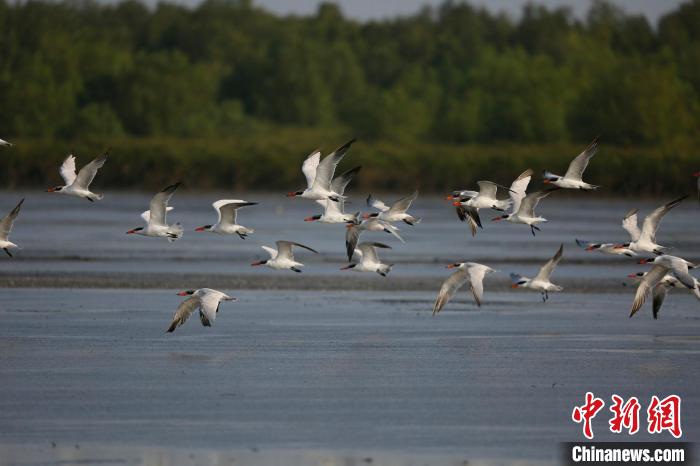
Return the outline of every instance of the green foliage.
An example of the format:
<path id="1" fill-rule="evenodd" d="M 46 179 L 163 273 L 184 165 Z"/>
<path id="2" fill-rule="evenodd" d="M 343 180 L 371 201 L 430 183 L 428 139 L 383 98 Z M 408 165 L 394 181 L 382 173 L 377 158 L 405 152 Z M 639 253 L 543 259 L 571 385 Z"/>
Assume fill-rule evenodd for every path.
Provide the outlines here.
<path id="1" fill-rule="evenodd" d="M 689 0 L 651 26 L 643 16 L 629 15 L 608 1 L 594 0 L 585 21 L 575 19 L 569 10 L 527 4 L 518 22 L 456 0 L 405 17 L 362 23 L 344 17 L 339 6 L 323 2 L 314 15 L 279 17 L 257 7 L 249 0 L 206 0 L 194 9 L 164 2 L 151 9 L 134 0 L 111 3 L 0 0 L 0 136 L 18 142 L 17 153 L 45 167 L 29 149 L 64 157 L 63 148 L 82 147 L 93 152 L 110 145 L 134 153 L 121 155 L 138 167 L 147 160 L 168 160 L 184 171 L 211 161 L 232 160 L 291 183 L 296 179 L 283 157 L 299 157 L 304 151 L 354 135 L 367 142 L 375 165 L 386 171 L 398 166 L 402 175 L 429 173 L 436 178 L 452 171 L 459 144 L 470 154 L 469 163 L 498 169 L 491 161 L 517 153 L 531 163 L 544 163 L 562 144 L 573 151 L 599 133 L 604 143 L 659 157 L 692 157 L 700 140 L 700 0 Z M 248 178 L 232 168 L 202 181 L 203 185 L 227 184 L 232 177 L 239 186 L 248 185 Z M 305 140 L 279 138 L 278 134 L 304 134 Z M 539 149 L 537 153 L 513 149 L 521 146 Z M 399 181 L 378 176 L 388 186 Z M 372 179 L 372 170 L 365 170 L 362 178 Z M 488 157 L 479 154 L 493 144 Z"/>

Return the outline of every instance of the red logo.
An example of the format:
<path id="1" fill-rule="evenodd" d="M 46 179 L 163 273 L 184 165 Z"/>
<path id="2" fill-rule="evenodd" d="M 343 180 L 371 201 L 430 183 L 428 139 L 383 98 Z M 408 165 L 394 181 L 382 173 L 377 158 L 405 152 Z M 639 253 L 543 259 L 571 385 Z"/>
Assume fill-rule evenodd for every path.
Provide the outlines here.
<path id="1" fill-rule="evenodd" d="M 613 415 L 609 422 L 611 432 L 618 433 L 622 432 L 623 428 L 627 429 L 629 434 L 633 435 L 639 431 L 639 417 L 640 405 L 638 400 L 636 397 L 632 397 L 623 404 L 623 399 L 617 395 L 612 395 L 613 405 L 609 408 Z"/>
<path id="2" fill-rule="evenodd" d="M 671 395 L 661 400 L 656 396 L 652 396 L 650 404 L 647 410 L 648 420 L 648 433 L 660 433 L 665 430 L 669 432 L 676 438 L 680 438 L 682 434 L 680 422 L 680 412 L 681 400 L 679 396 L 675 395 Z"/>
<path id="3" fill-rule="evenodd" d="M 681 423 L 681 398 L 677 395 L 670 395 L 660 400 L 655 394 L 651 399 L 647 409 L 647 431 L 651 434 L 656 434 L 667 431 L 676 438 L 680 438 L 682 434 Z M 614 393 L 611 397 L 612 403 L 609 409 L 613 415 L 608 422 L 610 431 L 614 433 L 622 433 L 624 428 L 630 436 L 636 434 L 639 430 L 640 424 L 639 417 L 641 406 L 637 397 L 630 397 L 627 401 Z M 571 415 L 572 420 L 577 423 L 583 423 L 582 429 L 584 436 L 588 439 L 594 439 L 592 420 L 605 405 L 603 400 L 595 397 L 592 392 L 586 392 L 585 403 L 580 406 L 575 406 Z"/>
<path id="4" fill-rule="evenodd" d="M 594 397 L 593 393 L 587 391 L 586 396 L 586 403 L 583 405 L 574 407 L 572 414 L 572 420 L 577 423 L 583 422 L 583 432 L 585 437 L 589 439 L 593 439 L 594 435 L 593 436 L 591 421 L 603 407 L 605 403 L 602 399 Z"/>

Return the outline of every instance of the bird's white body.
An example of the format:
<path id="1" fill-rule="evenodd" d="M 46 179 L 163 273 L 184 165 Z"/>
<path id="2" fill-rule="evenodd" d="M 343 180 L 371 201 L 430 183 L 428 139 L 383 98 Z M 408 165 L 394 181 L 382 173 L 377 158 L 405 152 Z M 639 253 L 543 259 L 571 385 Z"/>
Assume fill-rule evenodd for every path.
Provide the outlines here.
<path id="1" fill-rule="evenodd" d="M 470 262 L 458 263 L 448 265 L 447 268 L 456 268 L 457 270 L 444 280 L 433 307 L 433 315 L 439 313 L 461 286 L 468 282 L 474 299 L 477 306 L 481 306 L 481 302 L 483 297 L 483 281 L 486 275 L 495 271 L 494 269 L 482 264 Z"/>
<path id="2" fill-rule="evenodd" d="M 582 176 L 590 160 L 596 154 L 598 143 L 598 138 L 595 138 L 586 148 L 582 153 L 572 160 L 564 176 L 557 175 L 553 173 L 544 171 L 544 183 L 548 183 L 560 188 L 567 189 L 573 189 L 590 191 L 599 187 L 583 181 Z"/>
<path id="3" fill-rule="evenodd" d="M 20 212 L 24 199 L 22 199 L 13 209 L 12 211 L 0 220 L 0 248 L 3 249 L 8 256 L 13 257 L 9 249 L 15 249 L 20 247 L 11 241 L 10 241 L 9 237 L 14 225 L 16 219 Z"/>
<path id="4" fill-rule="evenodd" d="M 351 214 L 344 212 L 344 206 L 345 202 L 344 197 L 335 202 L 328 199 L 316 200 L 319 205 L 323 207 L 324 211 L 322 215 L 316 215 L 305 218 L 305 221 L 316 221 L 328 224 L 351 223 L 359 223 L 359 213 Z M 345 189 L 349 183 L 360 170 L 362 168 L 358 166 L 343 173 L 332 180 L 331 185 L 331 190 L 341 196 L 344 196 Z"/>
<path id="5" fill-rule="evenodd" d="M 638 254 L 627 246 L 621 245 L 614 243 L 599 243 L 587 242 L 582 240 L 576 239 L 576 243 L 587 251 L 595 251 L 606 254 L 617 255 L 624 255 L 630 257 L 638 256 L 636 255 Z"/>
<path id="6" fill-rule="evenodd" d="M 630 275 L 635 278 L 642 278 L 636 291 L 630 314 L 630 318 L 643 306 L 650 293 L 653 297 L 652 311 L 654 319 L 656 319 L 666 297 L 669 288 L 685 288 L 694 294 L 696 298 L 700 300 L 700 284 L 697 279 L 688 273 L 688 269 L 696 266 L 681 258 L 666 255 L 657 257 L 653 260 L 643 260 L 639 263 L 653 263 L 653 268 L 649 272 Z"/>
<path id="7" fill-rule="evenodd" d="M 517 274 L 511 274 L 512 288 L 525 288 L 539 291 L 542 295 L 543 301 L 547 300 L 549 291 L 563 291 L 562 287 L 551 282 L 551 275 L 561 259 L 563 252 L 563 245 L 561 245 L 557 252 L 545 265 L 541 267 L 537 275 L 533 279 Z"/>
<path id="8" fill-rule="evenodd" d="M 393 266 L 393 264 L 385 264 L 380 261 L 376 249 L 381 248 L 390 249 L 390 246 L 380 243 L 374 242 L 370 243 L 364 242 L 366 243 L 360 243 L 355 250 L 355 255 L 361 258 L 359 262 L 342 268 L 341 270 L 350 270 L 358 272 L 374 272 L 384 276 L 388 274 Z"/>
<path id="9" fill-rule="evenodd" d="M 108 154 L 104 153 L 86 165 L 76 174 L 75 156 L 70 155 L 66 158 L 60 168 L 60 173 L 65 182 L 65 186 L 59 186 L 46 190 L 49 192 L 53 192 L 83 198 L 92 202 L 97 201 L 102 199 L 104 195 L 91 192 L 89 186 L 100 168 L 105 164 Z"/>
<path id="10" fill-rule="evenodd" d="M 414 225 L 420 222 L 421 219 L 410 214 L 406 211 L 410 208 L 412 202 L 418 197 L 418 191 L 415 191 L 414 193 L 397 201 L 390 206 L 386 205 L 384 202 L 369 195 L 367 201 L 368 206 L 373 207 L 380 212 L 365 215 L 364 218 L 376 218 L 390 223 L 402 221 L 410 225 Z"/>
<path id="11" fill-rule="evenodd" d="M 364 231 L 381 232 L 385 232 L 391 234 L 403 243 L 404 241 L 398 233 L 399 229 L 390 223 L 372 216 L 371 218 L 364 220 L 359 224 L 352 223 L 347 225 L 346 238 L 346 251 L 349 261 L 352 261 L 353 256 L 361 235 Z"/>
<path id="12" fill-rule="evenodd" d="M 688 270 L 696 267 L 694 264 L 682 258 L 669 255 L 660 255 L 651 260 L 644 260 L 639 262 L 648 263 L 661 266 L 667 269 L 669 273 L 685 286 L 690 289 L 695 289 L 697 281 L 689 272 Z"/>
<path id="13" fill-rule="evenodd" d="M 218 215 L 218 219 L 216 223 L 212 225 L 207 225 L 196 229 L 195 231 L 204 232 L 209 232 L 224 235 L 232 235 L 236 234 L 243 239 L 248 235 L 254 233 L 254 229 L 237 224 L 237 210 L 243 207 L 258 204 L 241 200 L 218 200 L 212 204 Z"/>
<path id="14" fill-rule="evenodd" d="M 295 245 L 316 253 L 318 251 L 298 243 L 287 241 L 277 241 L 276 243 L 277 249 L 266 246 L 262 246 L 260 247 L 270 255 L 270 259 L 254 262 L 252 266 L 264 265 L 273 269 L 280 270 L 291 270 L 295 272 L 301 272 L 301 268 L 305 265 L 295 260 L 292 249 Z"/>
<path id="15" fill-rule="evenodd" d="M 331 184 L 336 167 L 355 140 L 353 139 L 330 154 L 322 160 L 320 151 L 316 150 L 306 158 L 302 165 L 302 171 L 305 176 L 307 183 L 307 188 L 302 191 L 288 193 L 288 197 L 299 197 L 312 200 L 329 200 L 337 202 L 345 197 L 341 194 L 333 191 Z"/>
<path id="16" fill-rule="evenodd" d="M 667 248 L 656 243 L 655 236 L 661 221 L 666 214 L 680 203 L 686 196 L 674 200 L 656 209 L 644 219 L 641 230 L 639 229 L 637 215 L 639 209 L 632 209 L 625 215 L 622 221 L 623 228 L 629 233 L 631 239 L 630 243 L 617 245 L 618 248 L 626 248 L 638 253 L 647 253 L 660 254 Z"/>
<path id="17" fill-rule="evenodd" d="M 215 319 L 218 312 L 221 301 L 234 301 L 237 299 L 220 291 L 207 288 L 201 288 L 201 289 L 185 291 L 177 294 L 183 296 L 191 296 L 182 302 L 176 311 L 167 332 L 172 332 L 186 321 L 195 309 L 199 308 L 201 322 L 203 326 L 211 326 Z"/>
<path id="18" fill-rule="evenodd" d="M 150 209 L 142 213 L 141 216 L 147 223 L 145 227 L 139 227 L 128 231 L 127 234 L 137 234 L 143 236 L 165 238 L 172 242 L 182 237 L 184 231 L 181 225 L 177 223 L 170 225 L 167 222 L 166 213 L 174 209 L 167 205 L 174 192 L 180 186 L 180 182 L 175 184 L 167 187 L 155 195 L 150 202 Z"/>

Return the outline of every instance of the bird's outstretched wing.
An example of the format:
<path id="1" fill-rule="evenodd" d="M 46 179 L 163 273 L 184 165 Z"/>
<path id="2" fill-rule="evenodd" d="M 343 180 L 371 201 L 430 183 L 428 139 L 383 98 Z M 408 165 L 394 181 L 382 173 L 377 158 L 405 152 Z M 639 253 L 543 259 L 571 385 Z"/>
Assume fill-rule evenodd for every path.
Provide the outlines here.
<path id="1" fill-rule="evenodd" d="M 94 179 L 98 171 L 105 163 L 108 157 L 108 152 L 105 152 L 86 165 L 79 171 L 74 183 L 75 186 L 80 188 L 87 189 Z"/>
<path id="2" fill-rule="evenodd" d="M 564 176 L 567 178 L 580 181 L 582 180 L 582 176 L 590 160 L 595 154 L 597 150 L 599 138 L 597 136 L 584 150 L 583 152 L 573 159 L 569 166 L 567 171 Z"/>
<path id="3" fill-rule="evenodd" d="M 550 278 L 553 271 L 556 267 L 561 259 L 563 254 L 563 244 L 561 244 L 560 247 L 552 258 L 543 266 L 541 268 L 538 273 L 533 280 L 549 281 Z"/>
<path id="4" fill-rule="evenodd" d="M 200 302 L 199 298 L 195 296 L 191 296 L 183 301 L 179 306 L 176 311 L 167 332 L 172 332 L 178 327 L 185 323 L 192 313 L 200 306 Z"/>
<path id="5" fill-rule="evenodd" d="M 438 314 L 449 301 L 456 291 L 465 283 L 470 279 L 467 270 L 460 268 L 449 276 L 442 284 L 433 307 L 433 315 Z"/>

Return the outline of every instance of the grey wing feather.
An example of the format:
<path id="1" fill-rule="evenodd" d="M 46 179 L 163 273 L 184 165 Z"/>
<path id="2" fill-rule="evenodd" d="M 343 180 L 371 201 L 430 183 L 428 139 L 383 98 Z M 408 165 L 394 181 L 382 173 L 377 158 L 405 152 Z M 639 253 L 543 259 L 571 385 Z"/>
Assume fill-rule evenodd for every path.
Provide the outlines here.
<path id="1" fill-rule="evenodd" d="M 634 208 L 627 212 L 623 218 L 622 227 L 628 232 L 630 236 L 632 241 L 637 241 L 641 235 L 641 231 L 639 230 L 637 217 L 638 209 Z"/>
<path id="2" fill-rule="evenodd" d="M 563 253 L 563 244 L 561 244 L 560 247 L 555 254 L 539 271 L 537 275 L 533 280 L 542 280 L 546 281 L 549 280 L 553 271 L 561 260 Z"/>
<path id="3" fill-rule="evenodd" d="M 14 222 L 18 215 L 21 209 L 21 207 L 24 201 L 24 197 L 13 209 L 13 210 L 0 221 L 0 238 L 7 239 L 13 227 Z"/>
<path id="4" fill-rule="evenodd" d="M 81 169 L 78 173 L 76 178 L 73 184 L 80 187 L 87 189 L 96 176 L 98 170 L 104 165 L 106 161 L 108 156 L 108 152 L 105 152 L 83 167 Z"/>
<path id="5" fill-rule="evenodd" d="M 660 282 L 653 288 L 652 297 L 653 298 L 652 305 L 653 318 L 656 319 L 658 318 L 658 314 L 662 306 L 667 294 L 667 289 L 665 285 Z"/>
<path id="6" fill-rule="evenodd" d="M 477 184 L 479 187 L 479 195 L 483 195 L 483 196 L 492 198 L 496 198 L 497 191 L 498 185 L 490 181 L 478 181 Z"/>
<path id="7" fill-rule="evenodd" d="M 642 227 L 641 235 L 653 242 L 655 242 L 655 235 L 662 219 L 670 210 L 679 205 L 681 201 L 685 199 L 688 196 L 682 196 L 656 209 L 649 215 L 645 218 Z"/>
<path id="8" fill-rule="evenodd" d="M 398 213 L 405 212 L 409 208 L 411 204 L 418 196 L 418 191 L 414 191 L 411 195 L 405 197 L 397 201 L 390 207 L 389 212 L 394 213 Z"/>
<path id="9" fill-rule="evenodd" d="M 332 191 L 340 195 L 343 195 L 346 188 L 349 183 L 354 177 L 362 168 L 359 166 L 345 172 L 338 176 L 333 179 L 331 185 L 331 191 Z"/>
<path id="10" fill-rule="evenodd" d="M 668 271 L 668 268 L 657 264 L 647 273 L 643 277 L 637 289 L 629 317 L 631 317 L 642 307 L 653 288 L 661 281 Z"/>
<path id="11" fill-rule="evenodd" d="M 346 235 L 346 252 L 349 262 L 352 262 L 352 258 L 360 236 L 361 234 L 361 230 L 357 225 L 353 225 L 347 228 Z"/>
<path id="12" fill-rule="evenodd" d="M 200 301 L 198 297 L 192 296 L 181 303 L 174 314 L 173 319 L 167 331 L 168 332 L 172 332 L 178 327 L 185 323 L 192 313 L 199 307 Z"/>
<path id="13" fill-rule="evenodd" d="M 333 175 L 338 164 L 355 141 L 355 139 L 353 139 L 348 142 L 320 161 L 316 170 L 316 176 L 314 181 L 314 185 L 318 184 L 322 188 L 330 191 Z"/>
<path id="14" fill-rule="evenodd" d="M 178 182 L 165 188 L 153 197 L 150 203 L 150 217 L 152 223 L 159 224 L 165 224 L 166 218 L 166 208 L 169 201 L 174 193 L 182 183 Z"/>
<path id="15" fill-rule="evenodd" d="M 518 213 L 528 216 L 534 216 L 534 210 L 540 201 L 542 199 L 546 197 L 559 188 L 555 189 L 552 189 L 540 191 L 535 192 L 527 195 L 523 198 L 519 207 Z"/>
<path id="16" fill-rule="evenodd" d="M 585 170 L 590 160 L 595 154 L 597 150 L 599 138 L 597 136 L 584 150 L 583 152 L 573 159 L 569 166 L 567 171 L 564 176 L 567 178 L 578 180 L 580 181 Z"/>
<path id="17" fill-rule="evenodd" d="M 439 313 L 444 306 L 451 298 L 454 294 L 468 279 L 468 275 L 467 271 L 463 269 L 459 269 L 448 277 L 443 283 L 435 301 L 433 309 L 433 314 Z"/>

